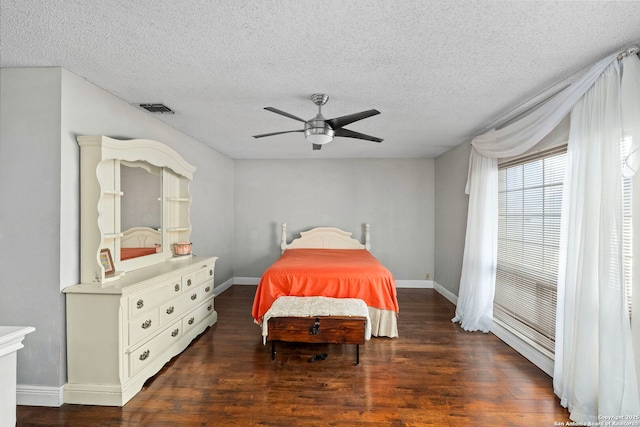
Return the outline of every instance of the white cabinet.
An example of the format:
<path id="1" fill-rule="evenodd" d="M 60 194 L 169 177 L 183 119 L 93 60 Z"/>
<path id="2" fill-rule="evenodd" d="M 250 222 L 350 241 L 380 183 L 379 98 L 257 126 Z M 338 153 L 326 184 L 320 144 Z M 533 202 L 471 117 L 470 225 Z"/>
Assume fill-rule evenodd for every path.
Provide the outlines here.
<path id="1" fill-rule="evenodd" d="M 36 328 L 30 327 L 0 326 L 0 427 L 16 425 L 16 386 L 17 364 L 17 356 L 16 352 L 24 346 L 22 342 L 26 334 L 33 332 Z"/>
<path id="2" fill-rule="evenodd" d="M 130 272 L 107 287 L 85 284 L 73 286 L 65 289 L 67 301 L 67 344 L 68 382 L 65 386 L 64 403 L 108 405 L 123 405 L 140 390 L 147 379 L 157 373 L 165 363 L 185 349 L 193 339 L 217 321 L 213 294 L 215 258 L 190 257 L 173 262 L 168 262 Z"/>

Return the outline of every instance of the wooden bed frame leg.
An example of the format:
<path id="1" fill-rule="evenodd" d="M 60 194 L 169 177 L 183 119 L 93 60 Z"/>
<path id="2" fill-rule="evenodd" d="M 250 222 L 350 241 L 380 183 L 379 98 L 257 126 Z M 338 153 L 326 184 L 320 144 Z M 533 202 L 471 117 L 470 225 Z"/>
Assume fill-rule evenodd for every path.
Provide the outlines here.
<path id="1" fill-rule="evenodd" d="M 356 344 L 356 361 L 355 365 L 359 365 L 359 344 Z"/>
<path id="2" fill-rule="evenodd" d="M 272 361 L 275 360 L 275 341 L 271 341 L 271 356 Z"/>

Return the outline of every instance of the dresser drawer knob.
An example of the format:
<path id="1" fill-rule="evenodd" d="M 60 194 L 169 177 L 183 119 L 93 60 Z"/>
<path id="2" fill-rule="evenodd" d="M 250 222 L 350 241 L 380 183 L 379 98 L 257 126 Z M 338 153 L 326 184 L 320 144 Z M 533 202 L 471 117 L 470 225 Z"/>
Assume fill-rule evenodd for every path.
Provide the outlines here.
<path id="1" fill-rule="evenodd" d="M 174 311 L 174 306 L 171 306 L 167 308 L 166 313 L 168 314 L 172 314 Z"/>
<path id="2" fill-rule="evenodd" d="M 176 337 L 179 333 L 179 329 L 177 328 L 173 331 L 172 331 L 171 335 L 172 337 Z"/>
<path id="3" fill-rule="evenodd" d="M 213 276 L 213 269 L 210 269 L 209 271 L 209 275 L 212 276 Z"/>
<path id="4" fill-rule="evenodd" d="M 147 320 L 143 322 L 141 326 L 143 330 L 144 329 L 148 329 L 151 326 L 152 322 L 152 320 L 151 319 L 147 319 Z"/>
<path id="5" fill-rule="evenodd" d="M 205 293 L 206 291 L 208 293 L 211 289 L 208 285 L 205 289 Z"/>
<path id="6" fill-rule="evenodd" d="M 192 282 L 192 279 L 188 279 L 187 282 L 187 286 L 191 286 Z"/>
<path id="7" fill-rule="evenodd" d="M 148 358 L 150 354 L 150 350 L 146 350 L 139 356 L 139 360 L 143 361 L 147 359 Z"/>
<path id="8" fill-rule="evenodd" d="M 191 296 L 191 300 L 195 300 L 197 298 L 197 294 L 192 294 Z"/>
<path id="9" fill-rule="evenodd" d="M 178 292 L 180 290 L 180 286 L 179 284 L 175 284 L 174 288 L 175 292 Z"/>
<path id="10" fill-rule="evenodd" d="M 193 316 L 192 319 L 191 317 L 188 321 L 188 324 L 191 325 L 194 323 L 195 319 Z"/>
<path id="11" fill-rule="evenodd" d="M 137 309 L 139 309 L 143 308 L 144 304 L 144 301 L 141 299 L 140 298 L 137 302 Z"/>
<path id="12" fill-rule="evenodd" d="M 208 305 L 207 310 L 210 311 L 212 310 L 213 306 L 212 305 Z"/>

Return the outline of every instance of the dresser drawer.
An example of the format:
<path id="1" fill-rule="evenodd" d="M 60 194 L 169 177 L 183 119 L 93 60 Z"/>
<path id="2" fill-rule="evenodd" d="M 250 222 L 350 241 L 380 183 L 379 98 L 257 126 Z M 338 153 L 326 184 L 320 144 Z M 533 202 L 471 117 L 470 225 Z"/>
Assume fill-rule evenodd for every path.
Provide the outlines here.
<path id="1" fill-rule="evenodd" d="M 171 322 L 179 318 L 187 311 L 202 301 L 204 297 L 200 296 L 204 289 L 196 288 L 183 294 L 179 297 L 161 305 L 159 309 L 159 314 L 160 324 Z"/>
<path id="2" fill-rule="evenodd" d="M 158 304 L 181 294 L 180 293 L 182 288 L 181 277 L 177 276 L 178 277 L 165 281 L 159 286 L 150 291 L 130 296 L 128 301 L 129 313 L 129 318 L 133 318 L 146 311 L 152 309 L 157 310 Z"/>
<path id="3" fill-rule="evenodd" d="M 189 307 L 194 307 L 199 304 L 203 301 L 202 295 L 202 289 L 200 288 L 196 288 L 185 292 L 184 296 L 185 300 L 187 303 Z"/>
<path id="4" fill-rule="evenodd" d="M 196 276 L 196 272 L 193 272 L 182 276 L 182 291 L 184 292 L 188 292 L 193 289 L 197 287 Z"/>
<path id="5" fill-rule="evenodd" d="M 201 284 L 207 282 L 213 285 L 214 272 L 214 265 L 205 265 L 201 268 L 195 272 L 195 280 L 197 284 Z"/>
<path id="6" fill-rule="evenodd" d="M 197 325 L 213 313 L 214 307 L 213 298 L 210 298 L 207 302 L 188 314 L 183 318 L 183 327 L 185 333 Z"/>
<path id="7" fill-rule="evenodd" d="M 213 296 L 213 288 L 214 290 L 213 282 L 212 282 L 201 286 L 201 294 L 203 299 L 205 299 L 211 296 Z"/>
<path id="8" fill-rule="evenodd" d="M 128 325 L 129 339 L 127 344 L 131 345 L 148 336 L 158 329 L 160 325 L 157 308 L 156 310 L 148 312 L 130 321 Z"/>
<path id="9" fill-rule="evenodd" d="M 183 330 L 181 322 L 177 321 L 151 340 L 132 351 L 129 355 L 129 361 L 130 377 L 136 374 L 142 369 L 149 365 L 167 349 L 181 338 L 183 334 Z"/>

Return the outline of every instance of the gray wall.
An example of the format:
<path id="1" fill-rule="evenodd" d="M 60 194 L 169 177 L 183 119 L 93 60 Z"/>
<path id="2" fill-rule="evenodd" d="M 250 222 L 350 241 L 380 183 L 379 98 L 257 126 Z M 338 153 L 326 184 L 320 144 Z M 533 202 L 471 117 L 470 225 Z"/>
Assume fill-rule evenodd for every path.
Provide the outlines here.
<path id="1" fill-rule="evenodd" d="M 66 343 L 64 335 L 65 319 L 64 297 L 60 292 L 60 234 L 61 160 L 60 130 L 61 104 L 60 69 L 41 69 L 22 72 L 15 70 L 0 69 L 0 245 L 3 255 L 0 259 L 0 283 L 2 295 L 0 299 L 0 324 L 12 326 L 34 326 L 37 331 L 26 336 L 24 349 L 18 351 L 19 382 L 37 385 L 59 386 L 66 381 Z"/>
<path id="2" fill-rule="evenodd" d="M 103 135 L 124 139 L 139 138 L 152 139 L 163 143 L 176 150 L 186 161 L 197 167 L 190 189 L 192 197 L 191 213 L 193 252 L 197 255 L 214 255 L 220 257 L 216 264 L 215 281 L 218 284 L 232 277 L 233 212 L 229 207 L 233 205 L 233 160 L 173 128 L 148 113 L 130 105 L 108 93 L 102 89 L 74 75 L 63 69 L 63 121 L 62 144 L 68 146 L 68 150 L 78 156 L 79 152 L 76 135 Z M 74 176 L 69 178 L 69 186 L 78 184 L 79 180 L 76 163 Z M 76 193 L 73 197 L 77 212 L 79 199 Z M 78 268 L 79 260 L 75 260 L 74 267 Z M 74 222 L 74 227 L 79 223 L 79 219 Z"/>
<path id="3" fill-rule="evenodd" d="M 435 222 L 436 226 L 435 237 L 435 281 L 453 294 L 458 295 L 464 249 L 468 206 L 468 196 L 464 192 L 466 184 L 471 146 L 470 142 L 465 142 L 452 149 L 435 159 Z M 564 144 L 568 138 L 570 122 L 568 116 L 552 131 L 526 154 L 530 154 Z M 507 161 L 512 159 L 502 159 L 498 162 Z"/>
<path id="4" fill-rule="evenodd" d="M 464 143 L 445 153 L 435 159 L 435 254 L 435 268 L 434 281 L 454 294 L 458 295 L 461 272 L 465 238 L 468 204 L 468 196 L 464 193 L 466 182 L 470 151 L 470 143 Z"/>
<path id="5" fill-rule="evenodd" d="M 6 253 L 1 262 L 3 297 L 0 301 L 0 324 L 34 326 L 37 330 L 25 338 L 25 348 L 18 352 L 18 384 L 58 387 L 66 382 L 66 345 L 64 296 L 59 290 L 79 282 L 79 148 L 75 138 L 79 135 L 105 135 L 117 138 L 145 138 L 157 140 L 170 146 L 198 168 L 191 189 L 193 201 L 191 208 L 194 252 L 199 255 L 215 255 L 220 257 L 216 270 L 216 285 L 232 277 L 232 263 L 233 215 L 229 207 L 233 205 L 233 160 L 209 148 L 88 82 L 60 68 L 0 69 L 0 76 L 0 209 L 0 241 Z"/>
<path id="6" fill-rule="evenodd" d="M 398 280 L 424 280 L 426 274 L 434 275 L 435 165 L 433 159 L 288 160 L 267 161 L 232 160 L 62 68 L 0 69 L 0 241 L 6 253 L 1 262 L 3 297 L 0 301 L 0 324 L 34 326 L 37 330 L 25 338 L 25 348 L 18 352 L 18 384 L 57 388 L 66 383 L 65 301 L 61 289 L 79 282 L 79 150 L 76 135 L 105 135 L 117 138 L 144 138 L 157 140 L 170 146 L 197 167 L 191 191 L 194 200 L 191 209 L 193 251 L 199 255 L 219 256 L 216 272 L 216 285 L 234 277 L 259 277 L 267 266 L 279 256 L 280 222 L 289 223 L 289 241 L 302 230 L 319 225 L 335 226 L 354 232 L 354 237 L 362 239 L 364 223 L 371 223 L 372 253 L 387 266 Z"/>
<path id="7" fill-rule="evenodd" d="M 300 232 L 316 226 L 333 226 L 354 232 L 354 237 L 362 241 L 364 223 L 371 224 L 372 252 L 392 273 L 399 280 L 424 280 L 427 273 L 433 276 L 434 242 L 434 159 L 358 159 L 351 160 L 237 160 L 235 167 L 235 186 L 234 276 L 239 277 L 258 277 L 280 254 L 280 224 L 285 221 L 288 226 L 288 242 Z"/>

